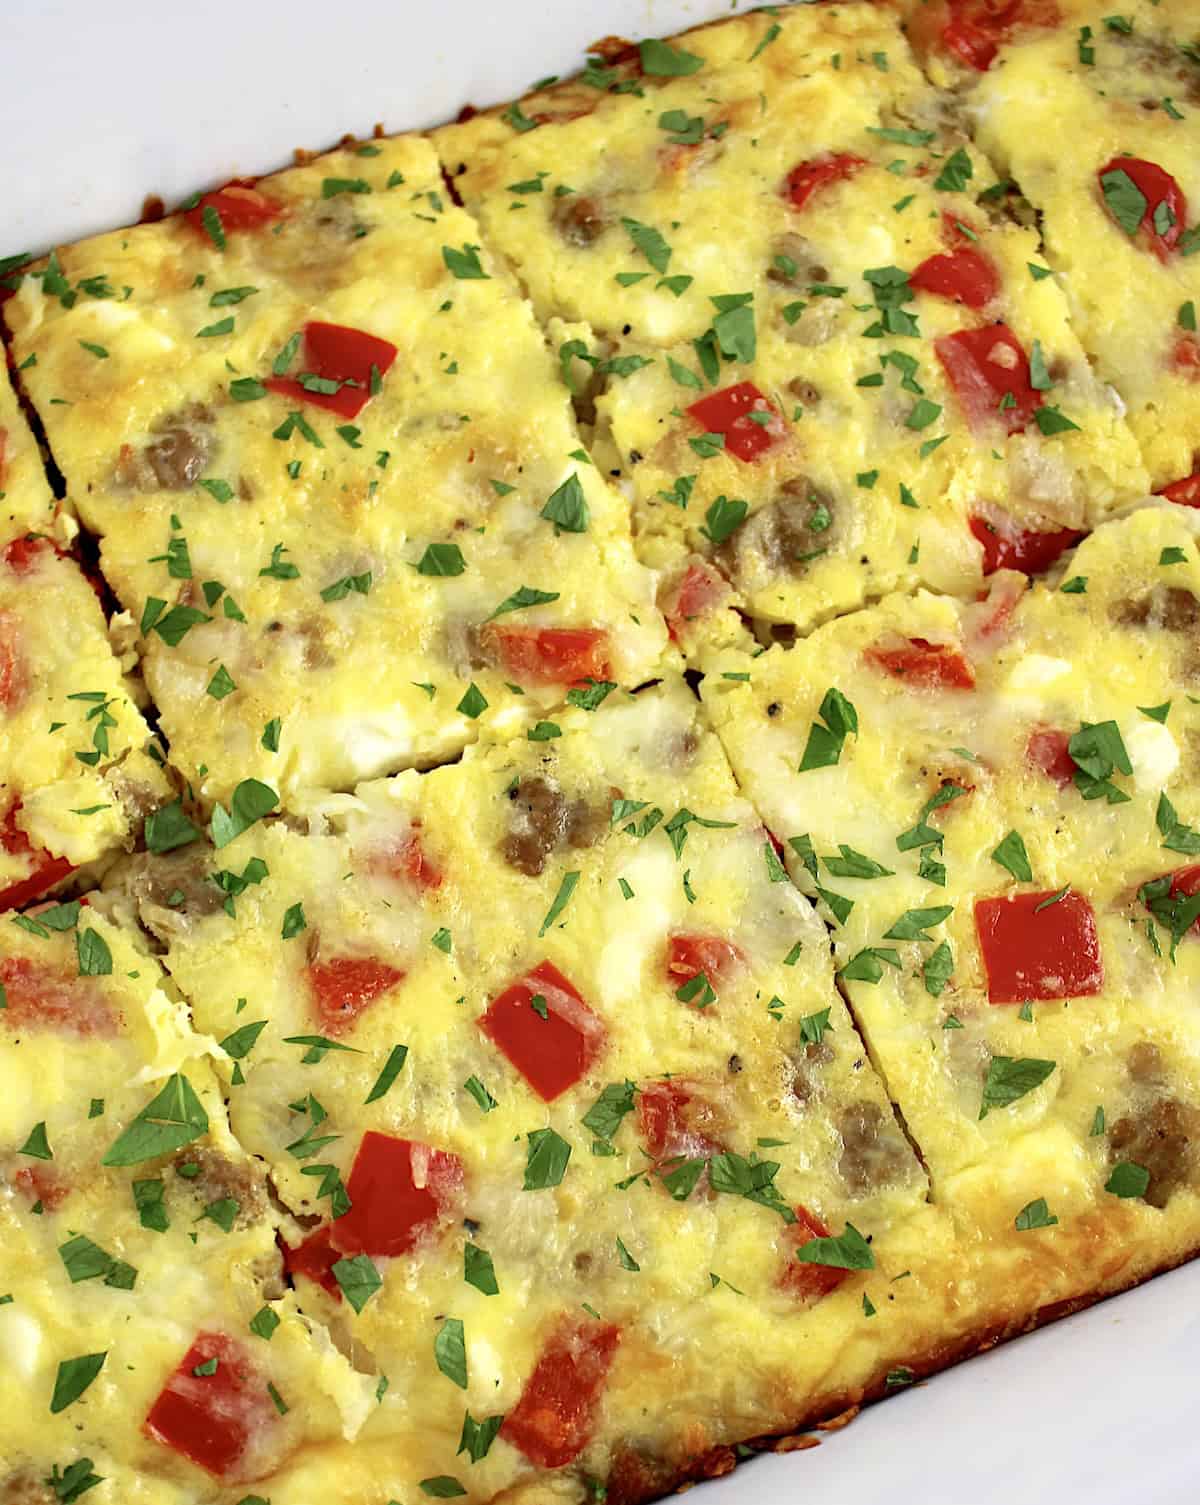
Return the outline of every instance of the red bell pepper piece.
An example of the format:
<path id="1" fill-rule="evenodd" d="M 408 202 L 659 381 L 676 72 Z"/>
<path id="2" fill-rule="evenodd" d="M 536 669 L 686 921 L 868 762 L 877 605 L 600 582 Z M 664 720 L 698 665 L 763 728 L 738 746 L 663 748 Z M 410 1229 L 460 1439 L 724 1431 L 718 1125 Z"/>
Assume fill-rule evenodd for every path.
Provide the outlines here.
<path id="1" fill-rule="evenodd" d="M 935 340 L 935 351 L 970 427 L 977 432 L 998 424 L 1011 433 L 1024 430 L 1041 402 L 1041 395 L 1031 384 L 1028 358 L 1013 332 L 1005 324 L 991 324 L 983 327 L 958 331 Z"/>
<path id="2" fill-rule="evenodd" d="M 1170 483 L 1160 489 L 1155 493 L 1176 504 L 1192 507 L 1200 507 L 1200 468 L 1190 475 Z"/>
<path id="3" fill-rule="evenodd" d="M 576 683 L 590 678 L 600 682 L 611 677 L 607 632 L 596 628 L 547 628 L 502 626 L 488 623 L 480 634 L 481 646 L 487 657 L 517 683 L 529 686 Z"/>
<path id="4" fill-rule="evenodd" d="M 867 160 L 853 153 L 836 153 L 802 161 L 791 170 L 786 181 L 785 194 L 794 209 L 804 209 L 815 193 L 832 184 L 850 179 L 867 164 Z"/>
<path id="5" fill-rule="evenodd" d="M 975 682 L 973 669 L 960 650 L 953 644 L 937 643 L 921 638 L 913 638 L 898 646 L 875 645 L 867 649 L 866 656 L 869 661 L 893 676 L 924 688 L 947 689 L 973 689 Z"/>
<path id="6" fill-rule="evenodd" d="M 1026 757 L 1028 762 L 1061 788 L 1072 784 L 1077 767 L 1068 750 L 1069 734 L 1056 728 L 1038 727 L 1030 734 L 1026 747 Z"/>
<path id="7" fill-rule="evenodd" d="M 270 390 L 298 402 L 306 402 L 329 410 L 347 419 L 354 419 L 367 404 L 398 354 L 397 347 L 386 340 L 351 327 L 313 321 L 305 325 L 300 376 L 269 376 L 263 384 Z"/>
<path id="8" fill-rule="evenodd" d="M 478 1021 L 480 1028 L 545 1101 L 552 1101 L 581 1078 L 601 1050 L 606 1034 L 602 1023 L 567 978 L 546 960 L 501 991 Z M 535 1009 L 534 999 L 542 1000 Z"/>
<path id="9" fill-rule="evenodd" d="M 975 902 L 975 922 L 988 983 L 989 1000 L 993 1004 L 1092 996 L 1103 990 L 1104 970 L 1093 910 L 1087 898 L 1073 891 L 1056 900 L 1053 891 L 980 899 Z"/>
<path id="10" fill-rule="evenodd" d="M 1186 227 L 1187 209 L 1186 197 L 1175 178 L 1155 163 L 1127 156 L 1117 156 L 1098 169 L 1097 178 L 1101 199 L 1111 216 L 1112 212 L 1104 193 L 1105 180 L 1109 174 L 1122 173 L 1130 179 L 1145 200 L 1145 209 L 1136 233 L 1144 238 L 1145 244 L 1162 261 L 1166 261 Z"/>
<path id="11" fill-rule="evenodd" d="M 193 207 L 185 211 L 183 217 L 190 226 L 207 240 L 211 239 L 204 213 L 206 207 L 214 210 L 219 217 L 221 229 L 227 234 L 258 229 L 281 218 L 284 212 L 283 207 L 255 188 L 247 184 L 231 183 L 222 188 L 202 195 Z"/>
<path id="12" fill-rule="evenodd" d="M 144 1424 L 146 1433 L 220 1479 L 237 1478 L 251 1444 L 276 1427 L 279 1420 L 264 1379 L 241 1344 L 221 1332 L 200 1332 L 151 1408 Z"/>
<path id="13" fill-rule="evenodd" d="M 565 1317 L 545 1344 L 517 1404 L 502 1424 L 500 1435 L 540 1468 L 560 1468 L 573 1461 L 590 1441 L 597 1407 L 612 1362 L 620 1342 L 620 1329 L 613 1324 Z"/>
<path id="14" fill-rule="evenodd" d="M 724 436 L 726 451 L 745 463 L 756 460 L 784 437 L 785 431 L 780 416 L 752 382 L 743 381 L 712 393 L 689 405 L 687 411 L 706 433 L 717 433 Z"/>
<path id="15" fill-rule="evenodd" d="M 1071 529 L 1034 530 L 1021 528 L 1009 520 L 991 516 L 973 515 L 969 520 L 970 531 L 983 547 L 983 572 L 986 576 L 1000 569 L 1014 569 L 1030 575 L 1043 572 L 1066 551 L 1087 535 L 1083 532 Z"/>
<path id="16" fill-rule="evenodd" d="M 780 1284 L 785 1290 L 806 1301 L 816 1301 L 841 1285 L 849 1276 L 849 1270 L 831 1266 L 800 1261 L 790 1256 L 780 1278 Z M 784 1240 L 790 1252 L 816 1238 L 828 1238 L 831 1231 L 820 1218 L 802 1205 L 796 1205 L 793 1210 L 797 1220 L 785 1228 Z"/>
<path id="17" fill-rule="evenodd" d="M 306 970 L 314 1004 L 323 1029 L 332 1036 L 339 1036 L 349 1031 L 363 1012 L 381 996 L 403 980 L 405 973 L 377 959 L 368 957 L 334 957 L 328 961 L 311 964 Z"/>

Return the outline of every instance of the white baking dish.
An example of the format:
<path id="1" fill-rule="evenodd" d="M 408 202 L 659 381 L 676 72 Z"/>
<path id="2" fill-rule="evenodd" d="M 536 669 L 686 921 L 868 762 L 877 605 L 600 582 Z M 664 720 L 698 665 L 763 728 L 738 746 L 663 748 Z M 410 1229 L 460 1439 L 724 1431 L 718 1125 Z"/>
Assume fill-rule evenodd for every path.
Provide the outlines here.
<path id="1" fill-rule="evenodd" d="M 0 0 L 0 141 L 0 254 L 31 250 L 138 219 L 147 193 L 175 202 L 196 188 L 283 165 L 295 147 L 322 148 L 347 131 L 365 135 L 380 121 L 389 132 L 440 123 L 467 101 L 481 105 L 509 97 L 545 75 L 572 70 L 589 41 L 612 32 L 635 37 L 665 33 L 730 11 L 720 0 L 589 0 L 448 0 L 359 0 L 351 7 L 318 0 L 207 0 L 199 5 L 143 0 Z M 1196 1499 L 1200 1484 L 1200 1431 L 1191 1415 L 1200 1332 L 1200 1265 L 1182 1270 L 970 1363 L 875 1408 L 814 1451 L 764 1459 L 704 1488 L 703 1505 L 782 1505 L 800 1500 L 842 1504 L 988 1505 L 1077 1500 L 1092 1505 L 1170 1505 Z"/>

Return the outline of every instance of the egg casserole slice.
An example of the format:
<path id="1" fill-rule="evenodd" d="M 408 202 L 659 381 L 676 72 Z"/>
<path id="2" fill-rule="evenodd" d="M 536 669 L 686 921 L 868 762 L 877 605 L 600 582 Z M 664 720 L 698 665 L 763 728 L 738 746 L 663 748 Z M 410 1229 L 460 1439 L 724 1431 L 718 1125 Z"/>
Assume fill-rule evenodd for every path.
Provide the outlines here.
<path id="1" fill-rule="evenodd" d="M 186 213 L 65 248 L 27 274 L 4 309 L 24 379 L 85 524 L 101 535 L 103 569 L 131 619 L 174 762 L 206 805 L 226 800 L 247 776 L 268 783 L 286 805 L 303 788 L 347 788 L 363 777 L 455 755 L 482 723 L 557 703 L 578 678 L 636 684 L 650 675 L 666 642 L 650 575 L 633 559 L 623 499 L 602 481 L 582 446 L 552 360 L 523 302 L 498 264 L 479 248 L 474 222 L 448 202 L 429 143 L 407 136 L 345 149 L 260 181 L 206 195 Z"/>
<path id="2" fill-rule="evenodd" d="M 1077 548 L 1058 576 L 1030 587 L 1016 574 L 999 576 L 988 599 L 971 605 L 926 594 L 899 597 L 825 627 L 789 652 L 718 657 L 703 690 L 739 777 L 786 848 L 789 868 L 832 924 L 839 982 L 931 1175 L 933 1197 L 996 1262 L 1021 1261 L 1025 1290 L 1051 1270 L 1130 1271 L 1180 1261 L 1200 1243 L 1200 1171 L 1195 1158 L 1200 1049 L 1189 1002 L 1200 968 L 1193 926 L 1200 907 L 1195 772 L 1197 737 L 1195 629 L 1200 620 L 1200 568 L 1192 516 L 1162 505 L 1105 525 Z"/>
<path id="3" fill-rule="evenodd" d="M 0 377 L 0 524 L 5 542 L 18 535 L 30 531 L 52 532 L 60 509 L 48 483 L 37 447 L 6 371 Z"/>
<path id="4" fill-rule="evenodd" d="M 5 918 L 0 931 L 0 1072 L 0 1346 L 0 1496 L 6 1501 L 72 1500 L 94 1488 L 92 1499 L 158 1505 L 231 1498 L 195 1467 L 196 1456 L 219 1456 L 229 1490 L 268 1471 L 300 1443 L 351 1436 L 374 1403 L 372 1387 L 307 1319 L 283 1286 L 275 1233 L 278 1223 L 262 1167 L 231 1138 L 213 1062 L 238 1046 L 194 1033 L 185 1007 L 155 960 L 90 904 L 72 901 Z"/>
<path id="5" fill-rule="evenodd" d="M 1196 311 L 1200 296 L 1200 19 L 1187 0 L 1167 0 L 1161 4 L 1138 4 L 1114 16 L 1105 7 L 1072 5 L 1069 24 L 1006 47 L 968 99 L 976 137 L 1039 212 L 1049 260 L 1070 301 L 1073 323 L 1101 378 L 1119 391 L 1156 491 L 1190 506 L 1200 501 L 1200 345 Z"/>
<path id="6" fill-rule="evenodd" d="M 678 639 L 735 639 L 734 608 L 771 623 L 807 628 L 901 585 L 971 593 L 998 566 L 1038 571 L 1115 506 L 1147 491 L 1146 473 L 1115 396 L 1094 377 L 1070 323 L 1063 290 L 1044 265 L 1037 233 L 1013 216 L 1009 192 L 963 129 L 958 109 L 922 81 L 894 15 L 879 6 L 853 5 L 750 16 L 690 33 L 678 46 L 650 43 L 550 91 L 433 134 L 445 168 L 490 241 L 514 264 L 547 327 L 579 406 L 614 443 L 621 480 L 633 493 L 640 555 L 665 574 L 660 600 Z"/>
<path id="7" fill-rule="evenodd" d="M 298 1302 L 385 1391 L 356 1443 L 351 1479 L 329 1484 L 339 1502 L 411 1497 L 428 1477 L 452 1477 L 473 1498 L 545 1498 L 542 1471 L 559 1468 L 567 1499 L 604 1486 L 617 1501 L 658 1492 L 711 1450 L 817 1413 L 978 1324 L 971 1269 L 957 1266 L 946 1215 L 927 1206 L 927 1181 L 833 985 L 827 934 L 786 873 L 685 686 L 677 682 L 630 697 L 614 690 L 597 708 L 576 705 L 533 737 L 475 743 L 456 766 L 366 784 L 308 807 L 306 834 L 278 820 L 257 823 L 217 854 L 199 846 L 133 864 L 116 886 L 165 948 L 162 959 L 207 1037 L 254 1036 L 226 1073 L 234 1134 L 266 1166 L 281 1201 L 311 1229 L 286 1252 Z M 300 1466 L 257 1487 L 274 1501 L 305 1498 L 314 1477 Z"/>
<path id="8" fill-rule="evenodd" d="M 122 671 L 134 664 L 116 656 L 94 585 L 68 550 L 78 530 L 72 517 L 58 508 L 45 476 L 35 443 L 9 384 L 0 376 L 0 505 L 3 509 L 0 545 L 0 860 L 0 908 L 24 905 L 71 876 L 77 870 L 141 840 L 144 817 L 170 798 L 170 786 L 136 700 L 136 689 Z"/>

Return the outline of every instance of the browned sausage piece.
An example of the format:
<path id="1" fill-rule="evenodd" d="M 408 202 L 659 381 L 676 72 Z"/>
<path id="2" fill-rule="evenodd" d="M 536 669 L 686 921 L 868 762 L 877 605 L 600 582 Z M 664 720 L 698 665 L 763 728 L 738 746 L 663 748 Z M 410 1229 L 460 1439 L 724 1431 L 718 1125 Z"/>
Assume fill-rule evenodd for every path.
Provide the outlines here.
<path id="1" fill-rule="evenodd" d="M 593 811 L 584 800 L 568 800 L 559 789 L 546 778 L 537 775 L 521 779 L 508 793 L 511 802 L 510 827 L 501 844 L 502 854 L 509 865 L 527 876 L 538 876 L 543 872 L 548 855 L 565 841 L 574 848 L 591 847 L 601 834 L 604 824 L 603 811 Z"/>
<path id="2" fill-rule="evenodd" d="M 772 574 L 800 570 L 807 562 L 827 549 L 834 534 L 834 512 L 832 499 L 805 476 L 790 478 L 783 484 L 779 498 L 751 514 L 716 553 L 717 562 L 726 573 L 738 578 L 745 574 L 753 558 Z"/>
<path id="3" fill-rule="evenodd" d="M 0 1505 L 55 1505 L 56 1495 L 32 1471 L 23 1471 L 6 1476 L 0 1480 Z"/>
<path id="4" fill-rule="evenodd" d="M 562 238 L 571 246 L 582 249 L 591 245 L 609 226 L 609 222 L 595 200 L 585 195 L 573 194 L 555 200 L 552 210 L 552 219 Z"/>
<path id="5" fill-rule="evenodd" d="M 1192 632 L 1200 625 L 1200 601 L 1188 590 L 1178 587 L 1158 587 L 1150 592 L 1134 597 L 1127 597 L 1115 603 L 1112 609 L 1113 620 L 1120 626 L 1160 628 L 1174 632 Z"/>
<path id="6" fill-rule="evenodd" d="M 215 446 L 211 411 L 202 405 L 194 405 L 164 419 L 156 437 L 139 452 L 124 446 L 115 468 L 115 478 L 118 484 L 143 492 L 162 490 L 181 491 L 191 489 L 206 471 Z"/>
<path id="7" fill-rule="evenodd" d="M 254 1162 L 236 1163 L 217 1150 L 206 1146 L 193 1146 L 179 1153 L 174 1160 L 175 1169 L 204 1206 L 220 1201 L 231 1200 L 238 1204 L 237 1226 L 247 1226 L 265 1211 L 267 1200 L 265 1177 Z"/>
<path id="8" fill-rule="evenodd" d="M 838 1127 L 844 1144 L 838 1169 L 848 1188 L 855 1194 L 865 1194 L 905 1178 L 910 1166 L 910 1152 L 893 1119 L 886 1116 L 876 1103 L 864 1100 L 844 1110 L 839 1117 Z"/>
<path id="9" fill-rule="evenodd" d="M 1157 1208 L 1164 1208 L 1174 1192 L 1192 1181 L 1195 1158 L 1194 1146 L 1200 1125 L 1200 1116 L 1194 1108 L 1173 1097 L 1157 1097 L 1146 1106 L 1125 1115 L 1113 1124 L 1108 1135 L 1111 1162 L 1130 1162 L 1145 1169 L 1150 1177 L 1145 1196 L 1146 1202 Z"/>

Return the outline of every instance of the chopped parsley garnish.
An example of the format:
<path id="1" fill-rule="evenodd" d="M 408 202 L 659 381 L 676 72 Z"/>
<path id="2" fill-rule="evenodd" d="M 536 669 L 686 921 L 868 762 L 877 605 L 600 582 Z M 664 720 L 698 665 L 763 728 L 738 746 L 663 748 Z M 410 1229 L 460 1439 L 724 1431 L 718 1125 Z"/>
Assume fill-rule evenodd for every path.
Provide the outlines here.
<path id="1" fill-rule="evenodd" d="M 703 58 L 684 50 L 675 48 L 662 40 L 650 38 L 639 43 L 639 52 L 642 72 L 649 76 L 660 77 L 675 77 L 691 75 L 703 67 Z"/>
<path id="2" fill-rule="evenodd" d="M 1030 1058 L 1019 1058 L 997 1055 L 991 1058 L 984 1083 L 979 1116 L 980 1120 L 986 1118 L 991 1110 L 1008 1106 L 1037 1088 L 1051 1075 L 1057 1065 L 1055 1061 Z"/>
<path id="3" fill-rule="evenodd" d="M 866 1270 L 875 1268 L 873 1253 L 869 1243 L 853 1225 L 847 1222 L 844 1233 L 839 1236 L 816 1237 L 809 1240 L 795 1250 L 795 1258 L 799 1261 L 847 1270 Z"/>
<path id="4" fill-rule="evenodd" d="M 1019 832 L 1011 829 L 992 852 L 992 858 L 1021 882 L 1032 882 L 1033 875 L 1025 844 Z"/>
<path id="5" fill-rule="evenodd" d="M 571 1145 L 552 1128 L 544 1128 L 527 1133 L 528 1150 L 523 1187 L 525 1191 L 548 1189 L 561 1183 L 571 1155 Z"/>
<path id="6" fill-rule="evenodd" d="M 489 275 L 483 269 L 478 256 L 480 246 L 464 243 L 460 251 L 446 245 L 442 247 L 442 257 L 447 268 L 457 280 L 489 280 Z"/>
<path id="7" fill-rule="evenodd" d="M 331 1271 L 343 1295 L 356 1313 L 360 1314 L 368 1301 L 382 1287 L 382 1279 L 370 1256 L 359 1255 L 351 1258 L 342 1258 L 333 1263 Z"/>
<path id="8" fill-rule="evenodd" d="M 88 1388 L 99 1374 L 105 1363 L 107 1352 L 98 1352 L 61 1361 L 58 1367 L 50 1407 L 51 1414 L 58 1414 L 75 1402 Z"/>
<path id="9" fill-rule="evenodd" d="M 838 765 L 846 738 L 850 734 L 857 735 L 859 729 L 857 712 L 853 704 L 835 687 L 830 687 L 823 698 L 818 714 L 824 725 L 817 723 L 812 724 L 798 771 L 803 772 L 813 769 Z"/>

